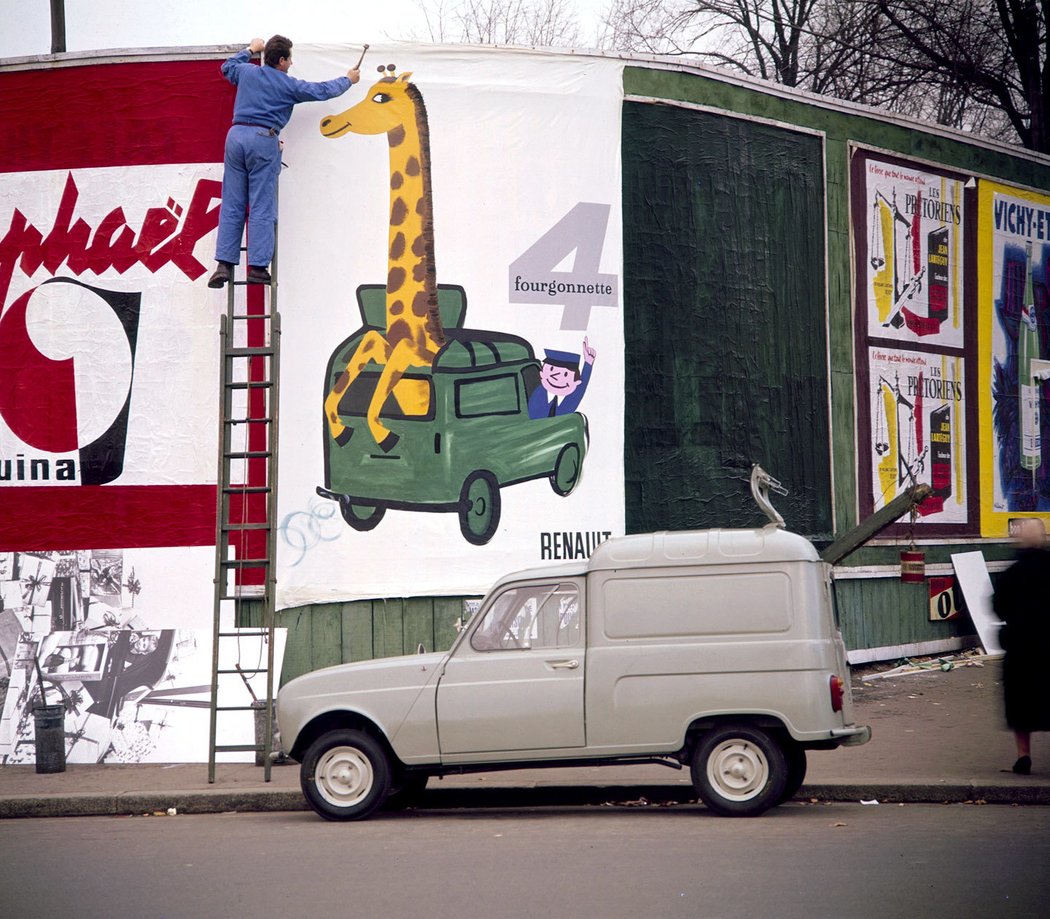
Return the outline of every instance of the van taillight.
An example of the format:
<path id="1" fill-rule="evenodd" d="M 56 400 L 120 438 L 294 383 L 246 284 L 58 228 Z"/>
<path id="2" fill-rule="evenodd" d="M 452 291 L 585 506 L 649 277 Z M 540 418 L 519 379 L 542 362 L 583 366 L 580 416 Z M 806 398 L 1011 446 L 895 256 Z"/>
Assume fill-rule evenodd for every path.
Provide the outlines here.
<path id="1" fill-rule="evenodd" d="M 832 710 L 836 712 L 842 711 L 845 688 L 844 680 L 837 675 L 831 675 L 829 682 L 829 686 Z"/>

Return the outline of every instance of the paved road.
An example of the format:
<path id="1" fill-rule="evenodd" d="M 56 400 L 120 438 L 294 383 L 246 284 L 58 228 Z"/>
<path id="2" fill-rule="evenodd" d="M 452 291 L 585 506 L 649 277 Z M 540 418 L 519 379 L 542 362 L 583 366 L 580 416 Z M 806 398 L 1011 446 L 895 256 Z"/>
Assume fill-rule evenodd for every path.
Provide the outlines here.
<path id="1" fill-rule="evenodd" d="M 790 805 L 754 821 L 717 818 L 698 806 L 393 813 L 359 824 L 331 824 L 305 813 L 43 819 L 0 822 L 0 912 L 21 919 L 62 916 L 150 919 L 189 917 L 424 917 L 428 919 L 488 917 L 778 917 L 895 917 L 933 915 L 960 917 L 1046 916 L 1050 892 L 1050 808 L 953 805 Z"/>

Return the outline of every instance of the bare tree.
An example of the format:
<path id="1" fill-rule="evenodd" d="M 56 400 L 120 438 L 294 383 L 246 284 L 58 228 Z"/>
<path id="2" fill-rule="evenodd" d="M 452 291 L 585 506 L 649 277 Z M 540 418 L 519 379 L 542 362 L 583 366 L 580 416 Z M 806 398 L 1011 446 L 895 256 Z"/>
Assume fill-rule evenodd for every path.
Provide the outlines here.
<path id="1" fill-rule="evenodd" d="M 1006 139 L 1015 133 L 1032 146 L 1025 132 L 1032 106 L 1023 104 L 1044 77 L 1050 82 L 1045 67 L 1045 18 L 1036 23 L 1024 9 L 1034 8 L 1037 0 L 960 0 L 935 6 L 927 0 L 612 0 L 607 12 L 603 42 L 624 51 L 686 55 L 786 85 L 863 103 Z M 1011 74 L 1010 55 L 1027 62 L 1036 56 L 1042 65 L 1027 67 L 1028 81 Z M 1025 22 L 1002 33 L 1002 12 L 1017 9 L 1010 22 Z M 1049 10 L 1050 0 L 1039 0 Z"/>
<path id="2" fill-rule="evenodd" d="M 1025 146 L 1043 152 L 1050 152 L 1050 62 L 1047 55 L 1047 31 L 1050 20 L 1050 2 L 1043 0 L 961 0 L 933 7 L 923 0 L 874 0 L 911 54 L 904 62 L 957 95 L 954 103 L 982 113 L 986 119 L 1003 127 L 1004 117 Z"/>
<path id="3" fill-rule="evenodd" d="M 579 23 L 573 4 L 568 0 L 427 0 L 416 0 L 424 17 L 428 39 L 438 42 L 458 42 L 476 44 L 574 47 L 580 43 Z"/>

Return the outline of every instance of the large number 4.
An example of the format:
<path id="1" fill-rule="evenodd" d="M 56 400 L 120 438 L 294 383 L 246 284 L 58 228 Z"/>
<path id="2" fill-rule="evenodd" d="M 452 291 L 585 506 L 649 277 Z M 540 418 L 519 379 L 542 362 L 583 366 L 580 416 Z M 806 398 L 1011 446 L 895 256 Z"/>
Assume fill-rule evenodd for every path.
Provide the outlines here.
<path id="1" fill-rule="evenodd" d="M 547 232 L 509 266 L 509 302 L 514 303 L 555 305 L 563 306 L 561 330 L 586 330 L 592 306 L 618 306 L 618 275 L 599 272 L 611 207 L 607 204 L 581 202 L 577 204 Z M 571 254 L 573 258 L 571 270 L 556 270 Z"/>

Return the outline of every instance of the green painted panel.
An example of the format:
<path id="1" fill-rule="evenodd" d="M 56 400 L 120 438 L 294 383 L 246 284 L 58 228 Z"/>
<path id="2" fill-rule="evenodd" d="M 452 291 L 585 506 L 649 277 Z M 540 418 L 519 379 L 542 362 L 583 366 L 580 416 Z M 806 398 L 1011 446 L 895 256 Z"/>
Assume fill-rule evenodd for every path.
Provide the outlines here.
<path id="1" fill-rule="evenodd" d="M 404 600 L 404 624 L 403 653 L 410 654 L 416 652 L 421 643 L 428 652 L 434 650 L 434 604 L 432 598 L 417 598 Z"/>
<path id="2" fill-rule="evenodd" d="M 628 67 L 624 74 L 625 93 L 692 102 L 745 114 L 754 115 L 823 131 L 832 139 L 848 139 L 1011 181 L 1042 188 L 1050 188 L 1050 168 L 1047 164 L 972 145 L 937 132 L 937 126 L 930 126 L 933 133 L 883 121 L 872 115 L 838 111 L 781 95 L 773 88 L 760 90 L 731 84 L 705 77 L 662 70 Z"/>
<path id="3" fill-rule="evenodd" d="M 300 607 L 298 608 L 278 611 L 275 618 L 275 624 L 288 630 L 281 680 L 282 685 L 294 678 L 312 670 L 312 622 L 311 607 Z"/>
<path id="4" fill-rule="evenodd" d="M 315 605 L 310 614 L 312 621 L 311 656 L 313 670 L 342 663 L 342 614 L 341 605 L 337 603 Z"/>
<path id="5" fill-rule="evenodd" d="M 403 620 L 404 608 L 402 598 L 372 601 L 373 619 L 373 641 L 374 657 L 384 657 L 398 656 L 404 653 L 404 624 Z"/>
<path id="6" fill-rule="evenodd" d="M 373 641 L 373 624 L 372 601 L 351 601 L 342 605 L 342 640 L 343 662 L 367 660 L 374 658 Z"/>
<path id="7" fill-rule="evenodd" d="M 456 625 L 464 615 L 463 610 L 463 598 L 434 598 L 434 612 L 435 650 L 446 650 L 451 647 L 457 636 Z"/>
<path id="8" fill-rule="evenodd" d="M 974 631 L 969 617 L 965 615 L 956 620 L 934 621 L 929 620 L 929 593 L 927 584 L 904 584 L 897 578 L 839 580 L 836 584 L 840 623 L 844 640 L 849 649 L 886 647 L 919 642 L 935 641 L 963 635 L 972 635 Z"/>
<path id="9" fill-rule="evenodd" d="M 626 354 L 625 463 L 628 532 L 761 523 L 763 519 L 751 499 L 748 482 L 752 462 L 760 462 L 792 491 L 790 497 L 776 501 L 794 531 L 815 535 L 832 534 L 824 268 L 823 156 L 820 138 L 761 124 L 682 108 L 626 103 L 623 112 L 623 199 Z"/>

